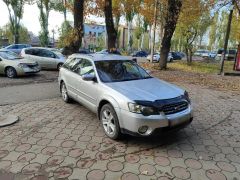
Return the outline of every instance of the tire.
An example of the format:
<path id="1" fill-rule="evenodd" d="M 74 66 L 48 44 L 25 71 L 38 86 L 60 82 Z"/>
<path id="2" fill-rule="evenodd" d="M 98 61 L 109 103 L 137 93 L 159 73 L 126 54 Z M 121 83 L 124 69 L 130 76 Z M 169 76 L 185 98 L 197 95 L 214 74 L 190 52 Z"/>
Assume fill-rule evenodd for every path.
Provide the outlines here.
<path id="1" fill-rule="evenodd" d="M 7 67 L 5 71 L 6 76 L 9 78 L 15 78 L 17 76 L 17 72 L 16 72 L 15 68 L 11 67 Z"/>
<path id="2" fill-rule="evenodd" d="M 118 118 L 116 113 L 113 107 L 109 104 L 105 104 L 101 109 L 100 113 L 100 117 L 101 123 L 103 127 L 103 129 L 106 135 L 110 138 L 115 140 L 120 138 L 122 134 L 121 133 Z"/>
<path id="3" fill-rule="evenodd" d="M 59 63 L 57 66 L 57 70 L 61 70 L 59 69 L 62 67 L 63 63 Z"/>
<path id="4" fill-rule="evenodd" d="M 62 82 L 60 88 L 62 98 L 64 102 L 69 103 L 70 102 L 70 98 L 67 92 L 67 90 L 66 86 L 64 82 Z"/>

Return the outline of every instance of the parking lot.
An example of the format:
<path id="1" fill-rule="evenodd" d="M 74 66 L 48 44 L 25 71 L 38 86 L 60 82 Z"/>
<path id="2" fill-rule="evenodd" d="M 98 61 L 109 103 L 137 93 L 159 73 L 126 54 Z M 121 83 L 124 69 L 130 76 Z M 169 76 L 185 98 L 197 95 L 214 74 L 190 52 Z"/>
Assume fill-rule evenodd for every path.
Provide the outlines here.
<path id="1" fill-rule="evenodd" d="M 178 85 L 188 90 L 192 99 L 194 110 L 194 119 L 191 125 L 177 133 L 167 134 L 152 138 L 140 138 L 125 136 L 122 140 L 116 141 L 111 140 L 105 136 L 96 115 L 87 110 L 86 108 L 77 103 L 65 104 L 60 97 L 0 106 L 0 113 L 5 114 L 14 114 L 20 116 L 20 121 L 11 126 L 0 128 L 0 179 L 107 179 L 111 180 L 128 179 L 132 180 L 137 179 L 212 179 L 220 180 L 223 179 L 232 179 L 237 180 L 240 176 L 240 136 L 239 132 L 240 124 L 239 120 L 240 114 L 240 96 L 231 93 L 209 89 L 203 86 L 193 85 L 179 82 Z M 54 79 L 52 83 L 56 83 Z"/>

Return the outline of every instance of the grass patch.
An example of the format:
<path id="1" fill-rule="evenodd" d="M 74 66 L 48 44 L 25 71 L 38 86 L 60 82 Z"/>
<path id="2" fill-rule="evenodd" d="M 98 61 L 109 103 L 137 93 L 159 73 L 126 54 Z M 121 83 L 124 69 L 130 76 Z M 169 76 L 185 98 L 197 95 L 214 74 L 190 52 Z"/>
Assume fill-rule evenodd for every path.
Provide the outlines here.
<path id="1" fill-rule="evenodd" d="M 169 63 L 168 66 L 168 68 L 174 70 L 178 70 L 188 72 L 202 73 L 215 74 L 219 73 L 220 67 L 220 62 L 214 62 L 196 61 L 192 62 L 191 66 L 190 64 L 189 66 L 186 61 L 174 61 L 173 63 Z M 234 61 L 225 61 L 224 68 L 224 72 L 232 72 L 233 70 Z"/>

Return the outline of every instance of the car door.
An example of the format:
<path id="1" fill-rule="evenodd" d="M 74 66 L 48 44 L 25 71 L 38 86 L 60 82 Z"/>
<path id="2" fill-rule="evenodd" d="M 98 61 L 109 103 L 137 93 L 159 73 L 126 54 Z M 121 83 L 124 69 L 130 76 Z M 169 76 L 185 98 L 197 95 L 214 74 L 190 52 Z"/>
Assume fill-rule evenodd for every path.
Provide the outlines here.
<path id="1" fill-rule="evenodd" d="M 4 67 L 5 67 L 3 58 L 0 56 L 0 74 L 4 74 Z"/>
<path id="2" fill-rule="evenodd" d="M 87 107 L 93 111 L 96 111 L 97 103 L 98 88 L 98 84 L 97 81 L 86 81 L 82 79 L 82 76 L 86 74 L 94 74 L 95 76 L 95 72 L 94 67 L 91 61 L 87 59 L 82 59 L 80 65 L 80 69 L 81 83 L 78 84 L 78 90 L 79 90 L 78 94 L 80 101 L 86 105 Z"/>
<path id="3" fill-rule="evenodd" d="M 52 52 L 46 49 L 39 49 L 40 51 L 39 57 L 40 57 L 44 68 L 49 69 L 56 69 L 57 67 L 56 55 Z"/>
<path id="4" fill-rule="evenodd" d="M 66 63 L 62 66 L 63 68 L 62 78 L 65 83 L 67 87 L 68 92 L 72 98 L 73 97 L 76 100 L 78 100 L 78 96 L 79 92 L 78 88 L 81 83 L 81 79 L 78 66 L 80 67 L 80 63 L 81 59 L 77 58 L 70 58 L 72 59 L 68 59 Z"/>

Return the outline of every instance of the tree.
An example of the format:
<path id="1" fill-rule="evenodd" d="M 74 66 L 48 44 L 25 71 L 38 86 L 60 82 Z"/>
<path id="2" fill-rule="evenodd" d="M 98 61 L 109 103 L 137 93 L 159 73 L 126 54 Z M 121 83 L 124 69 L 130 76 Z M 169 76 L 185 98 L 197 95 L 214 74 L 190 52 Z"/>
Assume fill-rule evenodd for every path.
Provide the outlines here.
<path id="1" fill-rule="evenodd" d="M 19 43 L 19 35 L 20 21 L 23 15 L 24 0 L 3 0 L 3 1 L 6 5 L 8 9 L 9 14 L 9 18 L 11 26 L 11 31 L 14 36 L 14 43 L 17 44 Z"/>
<path id="2" fill-rule="evenodd" d="M 49 44 L 49 36 L 48 25 L 49 25 L 48 21 L 49 17 L 49 13 L 52 7 L 53 7 L 53 3 L 49 0 L 38 0 L 37 3 L 37 5 L 40 11 L 40 15 L 39 19 L 41 28 L 39 35 L 40 42 L 42 46 L 48 46 Z"/>
<path id="3" fill-rule="evenodd" d="M 210 27 L 209 40 L 209 45 L 211 50 L 215 49 L 216 39 L 217 26 L 219 14 L 218 11 L 214 16 L 212 23 Z"/>
<path id="4" fill-rule="evenodd" d="M 9 40 L 9 43 L 14 43 L 15 38 L 14 35 L 11 30 L 12 29 L 11 27 L 11 23 L 9 23 L 7 24 L 1 28 L 1 32 L 0 33 L 1 35 Z M 20 24 L 19 27 L 19 43 L 29 43 L 30 41 L 30 36 L 28 32 L 27 28 Z"/>
<path id="5" fill-rule="evenodd" d="M 65 45 L 64 51 L 63 53 L 67 55 L 78 52 L 80 47 L 81 47 L 82 42 L 82 38 L 84 34 L 84 28 L 83 30 L 84 20 L 84 0 L 74 0 L 73 6 L 74 20 L 74 27 L 71 32 L 69 32 L 68 40 L 69 40 L 66 46 Z"/>
<path id="6" fill-rule="evenodd" d="M 212 21 L 212 19 L 210 16 L 210 11 L 208 7 L 203 1 L 197 0 L 185 0 L 183 4 L 183 7 L 179 17 L 179 21 L 177 25 L 175 34 L 179 39 L 180 37 L 181 42 L 187 56 L 187 61 L 189 65 L 191 64 L 192 60 L 192 56 L 195 48 L 197 48 L 196 44 L 194 48 L 194 42 L 196 43 L 198 39 L 197 37 L 199 37 L 199 46 L 201 46 L 201 41 Z"/>
<path id="7" fill-rule="evenodd" d="M 164 34 L 162 41 L 161 54 L 161 56 L 159 64 L 160 65 L 160 69 L 165 69 L 167 68 L 167 64 L 168 54 L 170 50 L 171 44 L 171 40 L 176 27 L 182 5 L 182 0 L 168 0 L 168 5 L 167 9 L 166 22 L 164 28 L 165 29 Z"/>
<path id="8" fill-rule="evenodd" d="M 114 51 L 116 48 L 116 46 L 117 32 L 114 25 L 112 9 L 112 0 L 105 0 L 104 5 L 105 22 L 106 26 L 107 34 L 108 35 L 107 42 L 109 51 Z"/>

